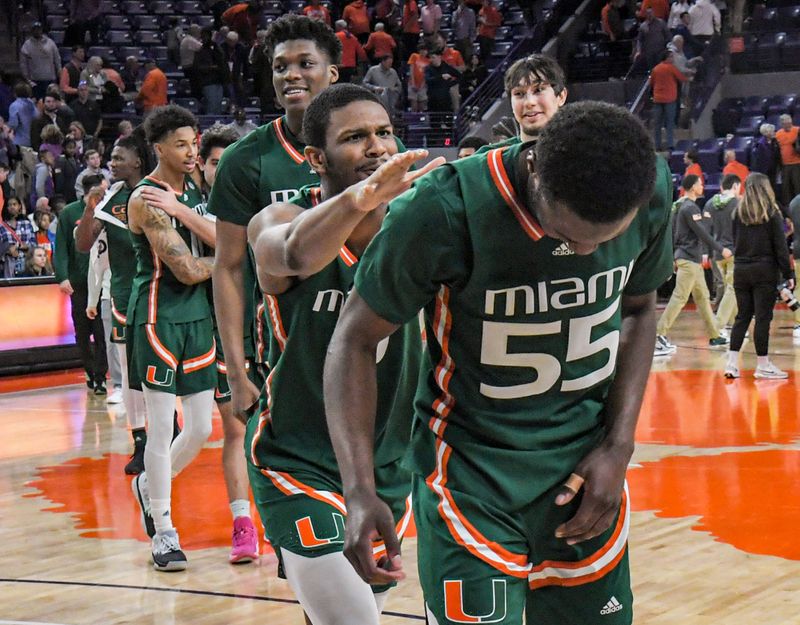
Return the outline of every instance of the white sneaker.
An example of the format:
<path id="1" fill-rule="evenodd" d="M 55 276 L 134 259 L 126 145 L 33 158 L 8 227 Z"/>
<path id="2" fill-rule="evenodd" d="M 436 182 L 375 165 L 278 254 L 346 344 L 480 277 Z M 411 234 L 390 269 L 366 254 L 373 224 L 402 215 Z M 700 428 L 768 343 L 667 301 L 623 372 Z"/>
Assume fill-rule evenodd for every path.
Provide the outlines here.
<path id="1" fill-rule="evenodd" d="M 740 377 L 740 372 L 738 366 L 730 364 L 728 364 L 724 371 L 724 377 L 728 379 L 735 379 Z"/>
<path id="2" fill-rule="evenodd" d="M 187 559 L 180 547 L 179 540 L 177 533 L 174 529 L 167 532 L 161 533 L 157 533 L 153 538 L 151 543 L 153 564 L 156 570 L 169 572 L 186 570 L 187 564 Z"/>
<path id="3" fill-rule="evenodd" d="M 788 378 L 788 373 L 777 368 L 773 363 L 769 362 L 765 367 L 758 366 L 755 370 L 754 377 L 760 379 L 784 379 Z"/>
<path id="4" fill-rule="evenodd" d="M 664 355 L 673 353 L 677 350 L 677 346 L 673 344 L 663 335 L 656 335 L 656 349 L 654 353 L 659 352 L 661 353 L 656 355 Z"/>
<path id="5" fill-rule="evenodd" d="M 719 333 L 721 337 L 728 339 L 730 339 L 730 330 L 726 327 L 719 329 Z"/>
<path id="6" fill-rule="evenodd" d="M 122 403 L 123 399 L 122 389 L 119 387 L 115 387 L 113 391 L 107 396 L 106 401 L 109 404 L 117 404 Z"/>
<path id="7" fill-rule="evenodd" d="M 793 338 L 800 339 L 800 324 L 794 326 L 793 331 Z"/>

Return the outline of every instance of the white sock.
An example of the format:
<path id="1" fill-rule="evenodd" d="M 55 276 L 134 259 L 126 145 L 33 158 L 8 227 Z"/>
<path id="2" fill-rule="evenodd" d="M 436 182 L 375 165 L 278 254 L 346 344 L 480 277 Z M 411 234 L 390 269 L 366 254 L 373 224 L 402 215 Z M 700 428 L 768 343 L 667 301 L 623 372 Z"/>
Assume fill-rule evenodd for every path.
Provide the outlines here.
<path id="1" fill-rule="evenodd" d="M 728 351 L 727 358 L 727 365 L 730 366 L 734 366 L 734 367 L 738 366 L 739 358 L 739 351 Z"/>
<path id="2" fill-rule="evenodd" d="M 122 384 L 123 404 L 125 408 L 129 425 L 132 430 L 144 428 L 146 423 L 144 399 L 141 391 L 134 390 L 129 387 L 127 357 L 126 356 L 126 344 L 114 343 L 119 355 L 122 377 Z"/>
<path id="3" fill-rule="evenodd" d="M 385 607 L 385 605 L 388 599 L 389 594 L 389 590 L 385 590 L 385 591 L 378 593 L 373 594 L 375 602 L 377 606 L 379 613 L 382 613 Z"/>
<path id="4" fill-rule="evenodd" d="M 359 577 L 342 552 L 328 554 L 313 558 L 298 555 L 281 548 L 281 553 L 285 571 L 289 584 L 307 615 L 314 625 L 379 625 L 379 612 L 370 586 Z M 330 580 L 337 580 L 334 585 Z"/>
<path id="5" fill-rule="evenodd" d="M 234 520 L 240 517 L 250 517 L 250 501 L 245 499 L 238 499 L 230 502 L 229 506 Z"/>
<path id="6" fill-rule="evenodd" d="M 171 446 L 172 472 L 173 477 L 179 474 L 199 453 L 212 431 L 213 389 L 180 397 L 183 410 L 184 426 L 180 434 L 176 437 Z M 172 426 L 172 421 L 170 421 L 170 433 Z"/>
<path id="7" fill-rule="evenodd" d="M 144 458 L 151 508 L 151 513 L 157 532 L 163 532 L 173 528 L 170 507 L 172 475 L 171 471 L 170 445 L 172 438 L 172 425 L 176 396 L 171 394 L 158 391 L 143 387 L 144 399 L 149 417 L 148 440 L 145 450 Z"/>
<path id="8" fill-rule="evenodd" d="M 762 368 L 766 368 L 769 364 L 769 360 L 768 356 L 757 356 L 757 367 Z"/>

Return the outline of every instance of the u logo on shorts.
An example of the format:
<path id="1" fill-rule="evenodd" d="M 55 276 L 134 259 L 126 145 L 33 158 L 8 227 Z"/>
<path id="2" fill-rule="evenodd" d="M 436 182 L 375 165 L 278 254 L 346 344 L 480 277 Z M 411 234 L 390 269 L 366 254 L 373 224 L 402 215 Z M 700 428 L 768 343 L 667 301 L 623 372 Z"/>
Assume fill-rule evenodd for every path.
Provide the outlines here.
<path id="1" fill-rule="evenodd" d="M 343 515 L 336 513 L 331 513 L 333 518 L 334 527 L 336 532 L 333 536 L 327 537 L 319 537 L 315 531 L 310 516 L 303 517 L 295 522 L 301 544 L 305 548 L 313 548 L 325 546 L 333 544 L 343 544 L 345 531 L 344 520 Z"/>
<path id="2" fill-rule="evenodd" d="M 463 580 L 444 580 L 444 594 L 445 616 L 448 620 L 457 623 L 496 623 L 505 619 L 507 612 L 506 580 L 500 579 L 492 579 L 492 604 L 489 612 L 477 615 L 467 613 L 464 606 L 463 585 Z M 472 597 L 485 597 L 487 596 L 473 591 Z"/>
<path id="3" fill-rule="evenodd" d="M 146 375 L 146 381 L 151 384 L 161 386 L 169 386 L 173 385 L 175 372 L 170 368 L 165 369 L 165 374 L 162 380 L 157 380 L 157 367 L 152 365 L 148 365 Z"/>

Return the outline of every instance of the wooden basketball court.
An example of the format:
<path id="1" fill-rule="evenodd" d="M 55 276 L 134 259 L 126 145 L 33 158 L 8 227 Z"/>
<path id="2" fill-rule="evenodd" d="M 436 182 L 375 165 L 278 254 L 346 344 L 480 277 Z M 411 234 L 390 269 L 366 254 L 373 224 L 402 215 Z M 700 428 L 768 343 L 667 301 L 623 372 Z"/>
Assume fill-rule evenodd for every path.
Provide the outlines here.
<path id="1" fill-rule="evenodd" d="M 0 383 L 0 624 L 107 625 L 126 623 L 162 625 L 300 625 L 304 620 L 287 584 L 276 577 L 274 560 L 265 555 L 259 565 L 229 566 L 230 519 L 221 471 L 221 425 L 217 417 L 212 438 L 195 462 L 174 483 L 173 515 L 190 563 L 187 572 L 166 574 L 151 569 L 149 550 L 123 468 L 131 447 L 124 412 L 87 393 L 79 375 L 68 374 Z M 639 444 L 628 476 L 633 513 L 630 543 L 638 625 L 800 624 L 800 444 L 800 395 L 797 375 L 800 347 L 792 344 L 790 314 L 784 309 L 776 312 L 771 349 L 775 364 L 791 373 L 787 381 L 756 381 L 752 377 L 755 359 L 750 342 L 746 343 L 743 377 L 735 381 L 723 380 L 724 352 L 708 349 L 697 313 L 684 311 L 670 337 L 679 347 L 678 353 L 655 363 L 637 436 Z M 404 545 L 404 563 L 411 576 L 392 593 L 382 623 L 402 625 L 425 622 L 416 572 L 415 539 Z"/>

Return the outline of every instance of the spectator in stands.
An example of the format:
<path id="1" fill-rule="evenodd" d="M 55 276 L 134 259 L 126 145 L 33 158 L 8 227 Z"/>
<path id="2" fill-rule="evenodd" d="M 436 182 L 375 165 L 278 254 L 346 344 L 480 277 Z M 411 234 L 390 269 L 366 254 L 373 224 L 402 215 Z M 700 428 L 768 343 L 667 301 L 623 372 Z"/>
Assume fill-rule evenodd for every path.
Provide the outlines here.
<path id="1" fill-rule="evenodd" d="M 48 37 L 44 35 L 41 22 L 36 21 L 32 25 L 31 34 L 22 45 L 20 52 L 20 67 L 23 78 L 32 86 L 34 98 L 38 100 L 45 97 L 48 86 L 53 83 L 57 83 L 61 68 L 61 60 L 57 45 Z"/>
<path id="2" fill-rule="evenodd" d="M 725 149 L 723 156 L 723 160 L 725 164 L 722 171 L 722 175 L 725 176 L 731 174 L 737 176 L 741 183 L 740 186 L 741 195 L 744 191 L 743 184 L 746 180 L 750 172 L 749 168 L 742 163 L 738 162 L 735 150 L 731 149 Z"/>
<path id="3" fill-rule="evenodd" d="M 385 25 L 379 22 L 375 24 L 375 30 L 370 34 L 364 49 L 367 54 L 375 61 L 378 62 L 384 57 L 388 55 L 393 56 L 397 45 L 393 37 L 385 31 Z"/>
<path id="4" fill-rule="evenodd" d="M 103 98 L 100 102 L 100 110 L 101 116 L 112 115 L 117 115 L 123 112 L 126 104 L 126 98 L 120 92 L 117 85 L 111 81 L 107 81 L 103 88 Z M 138 94 L 134 94 L 134 101 Z"/>
<path id="5" fill-rule="evenodd" d="M 226 126 L 234 131 L 238 138 L 243 138 L 251 132 L 257 129 L 257 125 L 247 119 L 245 110 L 239 106 L 235 106 L 233 109 L 233 121 L 226 125 Z"/>
<path id="6" fill-rule="evenodd" d="M 800 194 L 800 153 L 797 149 L 798 145 L 798 134 L 799 128 L 793 124 L 792 117 L 788 114 L 782 114 L 779 119 L 781 127 L 774 135 L 780 148 L 783 205 L 787 206 L 796 195 Z"/>
<path id="7" fill-rule="evenodd" d="M 428 42 L 429 46 L 433 46 L 433 37 L 438 34 L 441 26 L 442 14 L 441 7 L 433 0 L 426 0 L 426 4 L 421 7 L 420 16 L 423 35 Z"/>
<path id="8" fill-rule="evenodd" d="M 108 182 L 111 183 L 111 176 L 108 170 L 102 167 L 102 157 L 98 150 L 90 149 L 85 154 L 83 159 L 85 167 L 78 175 L 75 185 L 75 192 L 78 200 L 83 199 L 84 187 L 84 180 L 86 177 L 100 175 Z"/>
<path id="9" fill-rule="evenodd" d="M 460 52 L 463 59 L 468 59 L 472 56 L 473 50 L 473 45 L 477 36 L 475 12 L 467 6 L 466 0 L 459 0 L 458 5 L 453 15 L 452 22 L 453 34 L 455 41 L 455 48 Z"/>
<path id="10" fill-rule="evenodd" d="M 35 246 L 35 236 L 32 223 L 22 215 L 23 209 L 21 201 L 15 196 L 10 196 L 6 201 L 2 209 L 2 220 L 0 220 L 0 277 L 5 278 L 13 277 L 24 270 L 24 255 L 30 247 Z"/>
<path id="11" fill-rule="evenodd" d="M 487 71 L 478 54 L 473 53 L 470 57 L 465 69 L 461 76 L 459 88 L 460 90 L 461 101 L 464 102 L 477 88 L 487 78 Z"/>
<path id="12" fill-rule="evenodd" d="M 52 228 L 53 219 L 54 217 L 48 204 L 48 199 L 44 197 L 40 197 L 37 201 L 33 217 L 35 228 L 35 244 L 45 249 L 48 259 L 52 260 L 56 245 L 56 238 Z"/>
<path id="13" fill-rule="evenodd" d="M 342 18 L 347 23 L 348 29 L 358 40 L 360 44 L 364 45 L 367 41 L 370 33 L 370 20 L 366 5 L 364 0 L 354 0 L 345 7 L 342 13 Z"/>
<path id="14" fill-rule="evenodd" d="M 211 12 L 214 20 L 213 25 L 215 29 L 219 29 L 222 23 L 222 16 L 229 6 L 228 0 L 204 0 L 204 4 L 207 11 Z"/>
<path id="15" fill-rule="evenodd" d="M 670 12 L 669 4 L 669 0 L 643 0 L 636 16 L 641 20 L 645 19 L 648 8 L 652 10 L 655 17 L 665 21 L 667 20 Z"/>
<path id="16" fill-rule="evenodd" d="M 125 92 L 125 83 L 120 73 L 115 68 L 111 66 L 111 61 L 107 58 L 101 58 L 101 68 L 103 73 L 105 73 L 107 80 L 113 82 L 117 87 L 121 94 Z M 102 92 L 104 85 L 100 87 Z M 104 97 L 104 93 L 101 93 L 101 97 Z"/>
<path id="17" fill-rule="evenodd" d="M 425 71 L 427 67 L 431 62 L 428 47 L 425 42 L 418 43 L 418 51 L 411 55 L 408 61 L 409 70 L 408 91 L 408 100 L 411 111 L 419 112 L 427 110 L 428 96 L 426 84 Z"/>
<path id="18" fill-rule="evenodd" d="M 83 45 L 76 44 L 72 46 L 72 51 L 70 61 L 62 67 L 60 74 L 59 86 L 66 103 L 69 105 L 78 97 L 78 92 L 77 88 L 80 81 L 81 74 L 86 57 L 86 51 Z"/>
<path id="19" fill-rule="evenodd" d="M 376 24 L 379 22 L 384 24 L 386 28 L 386 32 L 391 35 L 396 39 L 400 31 L 401 21 L 400 3 L 393 0 L 376 0 L 373 10 L 373 20 Z"/>
<path id="20" fill-rule="evenodd" d="M 364 86 L 376 93 L 392 117 L 397 111 L 398 101 L 402 92 L 402 84 L 399 76 L 392 66 L 394 57 L 390 54 L 386 54 L 378 59 L 379 62 L 368 70 L 363 80 Z"/>
<path id="21" fill-rule="evenodd" d="M 32 121 L 31 128 L 31 147 L 37 151 L 41 142 L 41 131 L 47 125 L 52 124 L 56 124 L 65 135 L 68 131 L 69 125 L 74 119 L 74 115 L 71 109 L 63 104 L 60 98 L 60 94 L 57 89 L 52 89 L 47 94 L 44 99 L 42 114 Z"/>
<path id="22" fill-rule="evenodd" d="M 705 177 L 699 162 L 699 154 L 696 148 L 691 148 L 683 155 L 683 161 L 686 166 L 683 176 L 685 178 L 690 175 L 694 175 L 699 177 L 705 186 Z M 683 197 L 685 191 L 682 186 L 679 190 L 679 197 Z"/>
<path id="23" fill-rule="evenodd" d="M 460 76 L 459 72 L 454 68 L 443 61 L 441 50 L 433 50 L 430 54 L 430 62 L 425 69 L 425 77 L 428 99 L 428 110 L 432 112 L 453 112 L 452 101 L 450 94 L 451 87 L 457 86 Z"/>
<path id="24" fill-rule="evenodd" d="M 336 35 L 340 40 L 342 44 L 342 52 L 341 63 L 338 67 L 339 71 L 339 82 L 345 83 L 350 82 L 357 72 L 359 62 L 366 62 L 367 58 L 366 54 L 361 44 L 355 35 L 349 31 L 348 24 L 344 19 L 336 20 Z"/>
<path id="25" fill-rule="evenodd" d="M 241 40 L 248 46 L 255 40 L 256 33 L 259 27 L 263 10 L 260 0 L 249 0 L 232 6 L 223 13 L 221 17 L 223 23 L 227 25 L 231 30 L 237 32 Z"/>
<path id="26" fill-rule="evenodd" d="M 623 38 L 625 35 L 624 21 L 619 8 L 624 4 L 624 0 L 608 0 L 601 10 L 601 26 L 603 31 L 609 38 L 610 42 L 615 42 Z"/>
<path id="27" fill-rule="evenodd" d="M 657 336 L 654 355 L 666 355 L 674 352 L 676 348 L 667 338 L 669 331 L 691 295 L 705 325 L 709 340 L 709 345 L 713 347 L 726 345 L 728 341 L 720 335 L 710 304 L 710 297 L 702 264 L 708 250 L 718 251 L 725 260 L 733 255 L 731 250 L 717 243 L 710 233 L 710 213 L 701 210 L 697 204 L 697 199 L 703 196 L 703 182 L 697 175 L 686 175 L 681 184 L 684 191 L 684 198 L 677 205 L 673 219 L 673 242 L 676 271 L 676 283 L 670 299 L 657 324 Z"/>
<path id="28" fill-rule="evenodd" d="M 77 344 L 85 372 L 87 384 L 98 395 L 106 395 L 105 380 L 108 367 L 105 346 L 105 333 L 101 317 L 97 316 L 94 320 L 89 320 L 85 313 L 88 305 L 97 306 L 99 302 L 88 302 L 88 281 L 89 255 L 78 252 L 75 244 L 74 229 L 84 210 L 84 202 L 80 200 L 69 204 L 62 213 L 57 227 L 54 261 L 55 275 L 61 291 L 70 296 L 74 331 Z M 84 187 L 80 189 L 82 197 L 96 187 L 108 188 L 102 176 L 86 176 Z"/>
<path id="29" fill-rule="evenodd" d="M 69 7 L 70 26 L 65 34 L 65 45 L 80 44 L 85 44 L 87 33 L 89 36 L 90 45 L 97 45 L 99 38 L 99 29 L 101 25 L 102 14 L 101 11 L 101 0 L 70 0 Z"/>
<path id="30" fill-rule="evenodd" d="M 714 195 L 708 202 L 706 206 L 708 211 L 711 215 L 711 232 L 717 242 L 724 247 L 733 250 L 734 244 L 732 228 L 733 214 L 738 205 L 738 198 L 743 187 L 742 181 L 736 174 L 728 174 L 723 177 L 720 186 L 720 193 Z M 734 257 L 724 259 L 719 252 L 714 252 L 714 260 L 720 276 L 723 288 L 722 297 L 717 291 L 717 300 L 716 323 L 721 334 L 727 336 L 726 330 L 732 322 L 737 310 L 736 299 L 734 291 Z"/>
<path id="31" fill-rule="evenodd" d="M 734 286 L 738 310 L 731 334 L 730 347 L 724 374 L 726 378 L 739 378 L 739 353 L 749 326 L 754 317 L 753 340 L 757 357 L 757 364 L 754 374 L 755 378 L 776 379 L 788 378 L 788 374 L 776 367 L 768 358 L 769 333 L 776 297 L 776 281 L 786 282 L 790 292 L 794 287 L 794 278 L 783 226 L 783 219 L 768 178 L 762 174 L 754 173 L 745 182 L 745 193 L 734 214 L 733 231 L 735 258 Z"/>
<path id="32" fill-rule="evenodd" d="M 118 123 L 117 127 L 118 135 L 113 144 L 112 149 L 119 143 L 119 141 L 129 136 L 133 133 L 133 124 L 128 120 L 123 120 Z"/>
<path id="33" fill-rule="evenodd" d="M 228 69 L 229 80 L 228 85 L 228 97 L 238 105 L 244 104 L 244 82 L 247 65 L 248 51 L 244 44 L 239 41 L 239 35 L 234 31 L 230 31 L 226 37 L 225 42 L 222 47 L 224 61 Z"/>
<path id="34" fill-rule="evenodd" d="M 703 62 L 703 57 L 695 57 L 690 60 L 687 58 L 685 50 L 685 41 L 682 35 L 677 34 L 673 36 L 672 41 L 668 44 L 667 49 L 673 52 L 672 59 L 673 63 L 679 71 L 690 79 L 697 73 L 697 66 Z"/>
<path id="35" fill-rule="evenodd" d="M 272 67 L 265 52 L 266 30 L 258 30 L 255 43 L 248 53 L 248 62 L 250 69 L 250 73 L 253 78 L 253 93 L 260 98 L 261 110 L 262 115 L 276 111 L 277 107 L 274 88 L 272 80 Z"/>
<path id="36" fill-rule="evenodd" d="M 690 20 L 689 28 L 693 36 L 702 42 L 707 44 L 715 34 L 721 33 L 721 18 L 720 11 L 711 0 L 698 0 L 688 11 Z"/>
<path id="37" fill-rule="evenodd" d="M 54 179 L 53 175 L 54 173 L 55 157 L 51 151 L 45 148 L 40 147 L 38 153 L 39 161 L 34 171 L 33 185 L 31 195 L 31 204 L 35 204 L 38 198 L 50 198 L 55 192 Z"/>
<path id="38" fill-rule="evenodd" d="M 89 96 L 89 85 L 82 80 L 78 87 L 78 96 L 71 106 L 75 116 L 75 121 L 81 124 L 84 129 L 89 128 L 93 136 L 98 135 L 102 124 L 102 117 L 100 105 L 96 101 L 92 101 Z M 82 153 L 82 145 L 80 151 Z"/>
<path id="39" fill-rule="evenodd" d="M 64 142 L 64 151 L 62 155 L 56 159 L 54 170 L 54 185 L 55 193 L 63 196 L 66 202 L 76 201 L 75 184 L 78 174 L 81 169 L 81 164 L 80 157 L 77 153 L 75 140 L 71 138 L 67 138 Z"/>
<path id="40" fill-rule="evenodd" d="M 417 52 L 421 30 L 419 8 L 416 0 L 406 0 L 403 7 L 402 28 L 403 48 L 402 58 L 407 62 L 410 57 Z"/>
<path id="41" fill-rule="evenodd" d="M 98 135 L 99 127 L 97 127 L 95 132 L 90 135 L 88 135 L 85 128 L 81 122 L 77 121 L 73 121 L 70 125 L 66 137 L 74 140 L 76 144 L 76 153 L 78 158 L 82 159 L 84 153 L 93 147 L 95 139 Z"/>
<path id="42" fill-rule="evenodd" d="M 9 107 L 9 112 L 8 125 L 14 132 L 14 143 L 18 146 L 31 147 L 31 132 L 32 122 L 39 116 L 39 112 L 32 98 L 32 90 L 30 85 L 24 82 L 20 82 L 15 85 L 14 92 L 16 97 Z"/>
<path id="43" fill-rule="evenodd" d="M 488 145 L 488 141 L 480 136 L 473 135 L 462 139 L 458 146 L 457 159 L 465 158 L 472 155 L 482 147 Z"/>
<path id="44" fill-rule="evenodd" d="M 135 101 L 137 105 L 145 114 L 149 113 L 152 109 L 158 106 L 163 106 L 168 103 L 167 86 L 167 78 L 163 71 L 157 67 L 156 62 L 153 58 L 146 58 L 144 65 L 146 74 L 143 82 Z"/>
<path id="45" fill-rule="evenodd" d="M 667 27 L 674 32 L 682 23 L 682 14 L 688 12 L 692 5 L 689 0 L 677 0 L 672 3 L 669 11 L 669 15 L 667 19 Z"/>
<path id="46" fill-rule="evenodd" d="M 491 54 L 494 47 L 497 29 L 502 23 L 503 19 L 502 15 L 494 5 L 492 0 L 483 0 L 483 5 L 479 12 L 477 21 L 479 23 L 477 40 L 479 45 L 481 60 L 485 63 Z"/>
<path id="47" fill-rule="evenodd" d="M 89 93 L 89 99 L 93 101 L 100 101 L 102 98 L 102 89 L 108 78 L 102 67 L 102 59 L 98 56 L 91 56 L 88 60 L 85 67 L 82 71 L 80 76 L 81 82 L 87 82 Z"/>
<path id="48" fill-rule="evenodd" d="M 63 143 L 65 136 L 55 124 L 49 124 L 42 129 L 40 137 L 41 137 L 41 142 L 39 148 L 40 151 L 45 150 L 49 151 L 52 155 L 54 160 L 61 156 L 63 149 Z"/>
<path id="49" fill-rule="evenodd" d="M 652 9 L 647 9 L 645 20 L 640 26 L 637 38 L 634 60 L 638 67 L 649 71 L 663 60 L 664 50 L 672 38 L 664 20 L 655 17 Z"/>
<path id="50" fill-rule="evenodd" d="M 649 78 L 654 106 L 653 116 L 654 140 L 657 152 L 662 150 L 662 128 L 666 127 L 667 141 L 667 149 L 672 150 L 674 146 L 674 129 L 679 99 L 679 84 L 685 82 L 689 79 L 676 68 L 673 62 L 673 52 L 669 51 L 663 52 L 662 61 L 653 68 Z"/>
<path id="51" fill-rule="evenodd" d="M 509 98 L 513 116 L 518 132 L 513 132 L 514 142 L 525 142 L 535 140 L 549 121 L 565 103 L 568 95 L 563 71 L 554 58 L 543 54 L 533 54 L 514 62 L 505 73 L 504 80 L 505 91 Z"/>
<path id="52" fill-rule="evenodd" d="M 25 256 L 24 271 L 19 275 L 22 277 L 38 277 L 53 276 L 53 271 L 52 266 L 45 249 L 39 246 L 31 247 Z"/>
<path id="53" fill-rule="evenodd" d="M 322 5 L 320 0 L 309 0 L 309 4 L 303 8 L 302 13 L 309 18 L 325 22 L 328 26 L 332 25 L 330 13 L 326 7 Z"/>
<path id="54" fill-rule="evenodd" d="M 688 12 L 683 12 L 680 17 L 680 22 L 678 26 L 672 30 L 675 36 L 679 36 L 683 37 L 684 43 L 684 53 L 687 59 L 692 59 L 702 53 L 705 47 L 705 43 L 695 37 L 692 33 L 689 27 L 691 20 Z"/>
<path id="55" fill-rule="evenodd" d="M 138 92 L 141 85 L 142 78 L 141 67 L 138 58 L 134 56 L 127 56 L 121 72 L 121 77 L 125 86 L 121 93 L 129 94 L 129 99 L 133 99 Z"/>
<path id="56" fill-rule="evenodd" d="M 180 43 L 185 35 L 184 27 L 180 23 L 178 17 L 174 16 L 169 18 L 168 25 L 165 36 L 165 42 L 167 49 L 167 59 L 178 66 L 180 62 Z"/>
<path id="57" fill-rule="evenodd" d="M 188 33 L 181 41 L 179 52 L 180 54 L 180 64 L 185 76 L 189 80 L 190 84 L 191 95 L 196 98 L 202 97 L 201 90 L 199 81 L 199 77 L 194 70 L 194 62 L 196 53 L 202 48 L 201 35 L 201 27 L 197 24 L 191 24 L 188 29 Z"/>
<path id="58" fill-rule="evenodd" d="M 767 175 L 773 187 L 776 188 L 776 182 L 781 156 L 781 149 L 775 137 L 776 133 L 774 124 L 763 123 L 759 128 L 759 134 L 761 135 L 752 150 L 750 161 L 752 171 L 761 173 Z M 800 252 L 800 244 L 797 251 Z"/>

